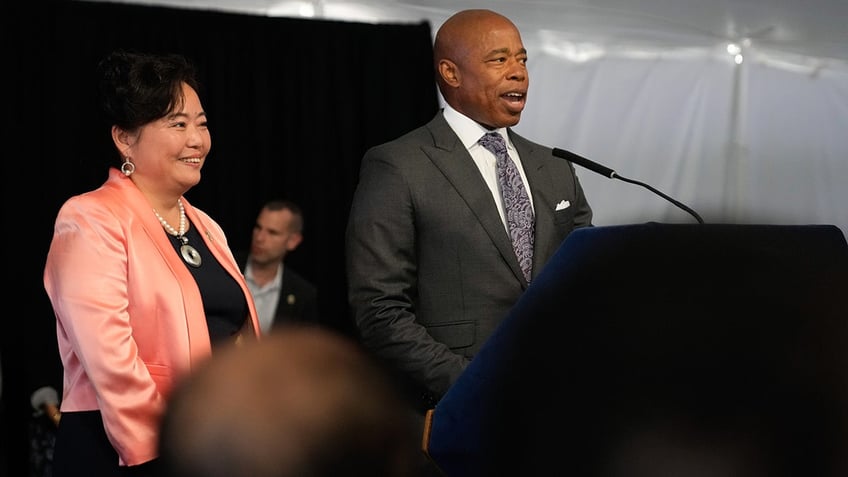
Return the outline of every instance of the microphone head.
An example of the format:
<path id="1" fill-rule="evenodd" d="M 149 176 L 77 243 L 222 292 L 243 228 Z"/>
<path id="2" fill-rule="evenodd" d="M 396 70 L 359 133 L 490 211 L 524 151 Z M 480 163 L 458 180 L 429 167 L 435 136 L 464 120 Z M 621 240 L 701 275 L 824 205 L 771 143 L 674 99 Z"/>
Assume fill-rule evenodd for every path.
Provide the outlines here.
<path id="1" fill-rule="evenodd" d="M 59 402 L 59 398 L 56 389 L 50 386 L 43 386 L 32 393 L 30 402 L 33 408 L 38 411 L 41 411 L 43 406 L 48 405 L 58 406 Z"/>
<path id="2" fill-rule="evenodd" d="M 569 151 L 557 148 L 553 148 L 551 153 L 555 156 L 581 166 L 608 178 L 613 178 L 617 175 L 614 170 Z"/>

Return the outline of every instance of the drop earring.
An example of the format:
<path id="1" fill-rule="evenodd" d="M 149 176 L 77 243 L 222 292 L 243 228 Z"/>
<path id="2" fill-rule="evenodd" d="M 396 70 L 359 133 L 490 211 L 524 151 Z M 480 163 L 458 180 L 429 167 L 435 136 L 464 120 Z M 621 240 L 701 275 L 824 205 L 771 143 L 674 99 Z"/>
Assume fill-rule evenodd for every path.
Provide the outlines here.
<path id="1" fill-rule="evenodd" d="M 129 156 L 125 156 L 122 164 L 120 169 L 123 174 L 128 177 L 134 173 L 135 169 L 135 165 L 131 162 L 131 158 Z"/>

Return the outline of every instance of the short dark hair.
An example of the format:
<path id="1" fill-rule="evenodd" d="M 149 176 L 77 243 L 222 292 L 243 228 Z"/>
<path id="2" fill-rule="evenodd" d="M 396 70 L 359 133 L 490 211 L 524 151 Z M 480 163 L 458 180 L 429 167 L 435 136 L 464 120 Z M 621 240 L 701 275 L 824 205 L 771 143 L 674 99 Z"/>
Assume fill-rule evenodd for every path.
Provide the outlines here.
<path id="1" fill-rule="evenodd" d="M 182 55 L 170 53 L 166 54 L 156 54 L 117 50 L 107 55 L 98 63 L 100 108 L 104 121 L 110 127 L 115 125 L 127 131 L 133 131 L 144 125 L 167 115 L 182 105 L 184 98 L 182 90 L 183 82 L 199 92 L 199 83 L 197 79 L 195 66 Z"/>
<path id="2" fill-rule="evenodd" d="M 197 367 L 173 389 L 163 416 L 159 440 L 160 462 L 167 477 L 247 476 L 258 477 L 310 476 L 385 477 L 413 477 L 423 459 L 419 446 L 421 424 L 394 387 L 382 366 L 353 339 L 317 326 L 288 324 L 255 341 L 249 341 L 221 350 Z"/>
<path id="3" fill-rule="evenodd" d="M 288 210 L 292 213 L 293 219 L 290 225 L 292 230 L 298 233 L 302 232 L 304 225 L 303 213 L 299 205 L 290 200 L 284 199 L 272 199 L 263 204 L 263 209 L 274 211 Z"/>

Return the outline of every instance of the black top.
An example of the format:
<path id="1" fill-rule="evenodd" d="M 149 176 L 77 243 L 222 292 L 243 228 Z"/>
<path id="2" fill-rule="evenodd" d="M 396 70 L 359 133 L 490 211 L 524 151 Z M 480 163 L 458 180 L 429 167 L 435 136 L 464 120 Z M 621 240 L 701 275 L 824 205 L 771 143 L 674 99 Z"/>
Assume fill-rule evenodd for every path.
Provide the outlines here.
<path id="1" fill-rule="evenodd" d="M 197 250 L 201 258 L 201 265 L 197 267 L 185 264 L 194 277 L 200 291 L 211 341 L 212 347 L 227 342 L 243 326 L 248 314 L 247 302 L 242 290 L 233 277 L 229 275 L 211 253 L 199 233 L 197 228 L 193 223 L 185 235 L 189 244 Z M 176 237 L 168 234 L 178 256 L 182 257 L 179 250 L 183 243 Z"/>

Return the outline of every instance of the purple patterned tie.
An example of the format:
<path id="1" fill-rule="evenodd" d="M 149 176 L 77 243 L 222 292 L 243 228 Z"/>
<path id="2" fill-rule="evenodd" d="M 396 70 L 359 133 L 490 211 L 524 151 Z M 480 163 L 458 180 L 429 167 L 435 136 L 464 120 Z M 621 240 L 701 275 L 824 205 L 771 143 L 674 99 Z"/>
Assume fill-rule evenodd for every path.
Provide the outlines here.
<path id="1" fill-rule="evenodd" d="M 494 154 L 496 158 L 497 175 L 509 232 L 512 240 L 514 250 L 526 280 L 530 283 L 534 241 L 534 217 L 531 203 L 520 174 L 514 162 L 509 158 L 504 140 L 501 134 L 494 132 L 489 132 L 478 141 L 481 145 Z"/>

